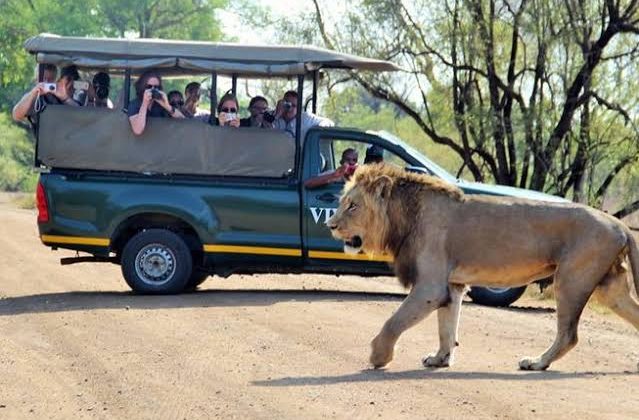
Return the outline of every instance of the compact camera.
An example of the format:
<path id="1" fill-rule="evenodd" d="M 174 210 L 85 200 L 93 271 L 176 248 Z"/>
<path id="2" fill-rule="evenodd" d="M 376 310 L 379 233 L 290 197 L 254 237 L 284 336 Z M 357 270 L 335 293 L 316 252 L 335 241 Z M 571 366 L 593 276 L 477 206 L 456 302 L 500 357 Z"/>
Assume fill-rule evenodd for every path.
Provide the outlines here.
<path id="1" fill-rule="evenodd" d="M 51 92 L 51 93 L 56 91 L 56 83 L 43 83 L 44 88 L 46 92 Z"/>
<path id="2" fill-rule="evenodd" d="M 292 103 L 288 101 L 284 101 L 282 105 L 283 105 L 283 108 L 285 111 L 289 111 L 293 106 L 293 104 Z"/>

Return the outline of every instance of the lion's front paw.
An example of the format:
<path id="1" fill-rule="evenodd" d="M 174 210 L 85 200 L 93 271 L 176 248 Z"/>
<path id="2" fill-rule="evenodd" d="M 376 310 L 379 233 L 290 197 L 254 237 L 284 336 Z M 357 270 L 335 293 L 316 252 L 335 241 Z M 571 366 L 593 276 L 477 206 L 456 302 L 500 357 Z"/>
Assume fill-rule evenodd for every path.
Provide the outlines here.
<path id="1" fill-rule="evenodd" d="M 522 358 L 519 363 L 519 368 L 522 370 L 530 370 L 539 371 L 547 369 L 549 365 L 545 363 L 542 363 L 540 358 Z"/>
<path id="2" fill-rule="evenodd" d="M 388 346 L 380 336 L 378 336 L 371 342 L 372 351 L 370 357 L 370 362 L 375 369 L 381 368 L 385 366 L 392 360 L 393 356 L 393 346 Z"/>
<path id="3" fill-rule="evenodd" d="M 432 354 L 427 356 L 422 359 L 422 365 L 427 368 L 432 367 L 448 367 L 453 364 L 449 353 L 441 355 L 438 353 L 436 354 Z"/>

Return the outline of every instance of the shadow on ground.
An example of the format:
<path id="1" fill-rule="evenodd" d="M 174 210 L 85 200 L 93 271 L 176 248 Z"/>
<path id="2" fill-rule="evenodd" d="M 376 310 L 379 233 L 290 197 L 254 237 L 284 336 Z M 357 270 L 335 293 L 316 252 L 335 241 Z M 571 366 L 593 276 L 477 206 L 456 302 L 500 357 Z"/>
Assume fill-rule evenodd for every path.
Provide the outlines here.
<path id="1" fill-rule="evenodd" d="M 396 372 L 391 372 L 384 370 L 367 369 L 351 374 L 331 376 L 318 376 L 288 377 L 250 382 L 253 386 L 272 387 L 291 387 L 308 386 L 331 385 L 345 383 L 408 380 L 472 380 L 539 381 L 568 380 L 582 378 L 593 378 L 607 376 L 626 376 L 637 375 L 636 372 L 568 372 L 551 371 L 535 372 L 514 371 L 510 373 L 496 372 L 466 372 L 443 370 L 424 369 Z"/>
<path id="2" fill-rule="evenodd" d="M 46 313 L 103 309 L 156 309 L 196 307 L 266 306 L 284 302 L 320 302 L 324 301 L 341 302 L 400 302 L 407 296 L 402 293 L 391 293 L 356 291 L 298 290 L 249 289 L 235 290 L 226 290 L 208 289 L 186 294 L 161 296 L 152 296 L 136 295 L 130 292 L 74 291 L 0 298 L 0 316 L 8 316 L 29 313 Z M 521 307 L 502 308 L 509 311 L 536 312 L 548 312 L 549 308 Z"/>

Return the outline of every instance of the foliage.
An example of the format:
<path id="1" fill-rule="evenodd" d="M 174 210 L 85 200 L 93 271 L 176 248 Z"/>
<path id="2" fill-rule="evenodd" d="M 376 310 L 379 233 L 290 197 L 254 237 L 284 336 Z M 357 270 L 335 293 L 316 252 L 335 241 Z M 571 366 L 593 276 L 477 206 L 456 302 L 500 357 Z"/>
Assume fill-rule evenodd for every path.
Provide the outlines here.
<path id="1" fill-rule="evenodd" d="M 461 170 L 480 181 L 492 179 L 499 183 L 543 190 L 600 206 L 621 175 L 628 178 L 637 161 L 639 141 L 636 81 L 639 25 L 639 2 L 632 0 L 555 1 L 551 0 L 524 0 L 517 2 L 502 0 L 449 0 L 444 2 L 387 0 L 329 1 L 312 0 L 308 2 L 316 11 L 314 18 L 306 14 L 279 25 L 287 28 L 281 39 L 323 44 L 333 49 L 396 61 L 408 70 L 402 74 L 351 74 L 348 80 L 358 83 L 372 95 L 391 103 L 414 121 L 430 142 L 444 146 L 461 160 Z M 615 213 L 620 217 L 639 207 L 638 197 L 626 197 L 623 208 Z"/>
<path id="2" fill-rule="evenodd" d="M 5 113 L 0 113 L 0 153 L 0 190 L 13 191 L 34 191 L 37 180 L 37 175 L 32 169 L 34 158 L 34 148 L 29 135 L 25 130 L 12 123 L 10 116 Z"/>
<path id="3" fill-rule="evenodd" d="M 29 37 L 45 32 L 69 36 L 147 37 L 198 40 L 218 40 L 222 38 L 221 25 L 217 16 L 217 11 L 227 7 L 228 0 L 28 0 L 0 0 L 0 97 L 0 110 L 8 110 L 30 86 L 35 78 L 35 62 L 23 48 L 24 41 Z"/>
<path id="4" fill-rule="evenodd" d="M 68 36 L 148 37 L 198 40 L 218 40 L 222 38 L 221 26 L 217 12 L 227 6 L 228 0 L 4 0 L 0 1 L 0 190 L 33 190 L 37 176 L 31 170 L 33 163 L 33 147 L 29 140 L 30 136 L 24 127 L 15 125 L 6 114 L 35 81 L 35 59 L 23 49 L 23 42 L 29 37 L 45 32 Z M 114 91 L 118 88 L 119 80 L 114 80 Z"/>
<path id="5" fill-rule="evenodd" d="M 332 119 L 337 126 L 358 128 L 362 130 L 387 131 L 394 134 L 454 174 L 459 167 L 461 162 L 444 147 L 425 141 L 425 136 L 415 121 L 392 105 L 373 97 L 365 91 L 355 86 L 350 86 L 342 90 L 334 91 L 322 107 L 322 114 Z"/>

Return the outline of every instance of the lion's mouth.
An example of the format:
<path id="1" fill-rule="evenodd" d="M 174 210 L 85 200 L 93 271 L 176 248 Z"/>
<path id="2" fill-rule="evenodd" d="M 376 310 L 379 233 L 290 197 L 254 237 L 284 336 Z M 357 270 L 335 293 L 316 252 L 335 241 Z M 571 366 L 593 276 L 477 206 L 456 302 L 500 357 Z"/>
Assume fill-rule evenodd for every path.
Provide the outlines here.
<path id="1" fill-rule="evenodd" d="M 344 249 L 346 253 L 356 254 L 360 252 L 363 242 L 361 237 L 356 235 L 357 236 L 354 236 L 349 240 L 344 241 L 345 244 Z"/>

